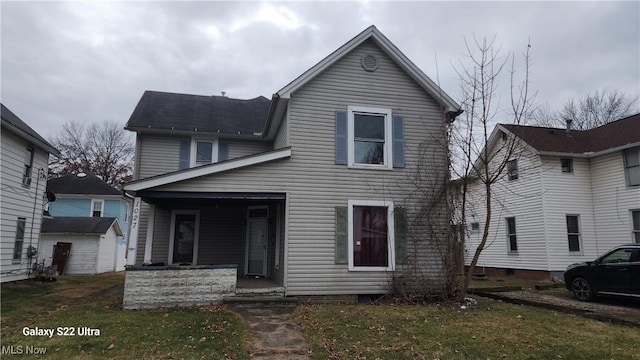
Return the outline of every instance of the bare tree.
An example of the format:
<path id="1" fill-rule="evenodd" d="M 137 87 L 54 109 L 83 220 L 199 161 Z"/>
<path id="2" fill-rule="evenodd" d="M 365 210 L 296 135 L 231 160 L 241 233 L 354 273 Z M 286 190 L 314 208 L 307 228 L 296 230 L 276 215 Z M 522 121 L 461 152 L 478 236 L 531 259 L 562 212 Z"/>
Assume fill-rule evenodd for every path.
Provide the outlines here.
<path id="1" fill-rule="evenodd" d="M 99 124 L 93 124 L 87 125 L 72 121 L 65 124 L 60 132 L 51 139 L 51 143 L 61 152 L 61 157 L 52 161 L 49 165 L 49 171 L 50 177 L 54 177 L 83 172 L 90 172 L 100 177 L 109 184 L 117 187 L 127 181 L 131 180 L 133 167 L 134 147 L 132 139 L 121 127 L 117 122 L 105 121 Z"/>
<path id="2" fill-rule="evenodd" d="M 553 127 L 564 127 L 567 120 L 572 120 L 572 127 L 577 130 L 588 130 L 631 115 L 638 111 L 638 96 L 632 97 L 616 90 L 596 90 L 577 100 L 573 99 L 568 100 L 560 110 L 556 112 L 550 110 L 548 106 L 537 109 L 534 113 L 533 120 L 537 125 Z"/>
<path id="3" fill-rule="evenodd" d="M 470 182 L 479 182 L 483 194 L 485 211 L 484 226 L 480 243 L 473 251 L 473 256 L 463 282 L 461 294 L 464 296 L 481 254 L 487 245 L 490 224 L 492 220 L 492 202 L 494 185 L 504 177 L 509 161 L 518 156 L 517 139 L 510 137 L 501 138 L 494 149 L 488 146 L 492 129 L 497 119 L 514 124 L 521 124 L 525 122 L 527 115 L 531 113 L 534 95 L 529 93 L 530 53 L 530 43 L 523 55 L 525 69 L 518 82 L 516 74 L 515 57 L 511 52 L 504 58 L 500 57 L 500 48 L 495 45 L 495 37 L 490 40 L 484 39 L 480 41 L 476 38 L 470 46 L 466 40 L 469 64 L 461 63 L 457 69 L 461 82 L 463 115 L 456 120 L 451 130 L 451 146 L 452 156 L 458 159 L 452 171 L 460 179 L 457 183 L 459 196 L 457 214 L 457 223 L 465 226 Z M 498 92 L 499 81 L 505 70 L 509 72 L 510 90 L 510 102 L 506 109 L 501 107 Z M 465 231 L 460 231 L 463 243 L 466 236 Z"/>

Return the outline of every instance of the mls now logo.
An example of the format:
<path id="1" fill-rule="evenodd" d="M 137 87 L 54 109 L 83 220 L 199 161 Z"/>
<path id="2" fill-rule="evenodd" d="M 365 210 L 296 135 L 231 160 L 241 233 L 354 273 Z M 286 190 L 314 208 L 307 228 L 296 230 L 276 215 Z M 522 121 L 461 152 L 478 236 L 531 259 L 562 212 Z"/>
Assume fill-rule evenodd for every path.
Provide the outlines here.
<path id="1" fill-rule="evenodd" d="M 15 346 L 11 345 L 7 346 L 2 346 L 1 351 L 1 355 L 20 355 L 24 354 L 35 355 L 43 355 L 47 353 L 47 348 L 43 347 L 39 347 L 29 346 L 24 347 L 20 345 Z"/>

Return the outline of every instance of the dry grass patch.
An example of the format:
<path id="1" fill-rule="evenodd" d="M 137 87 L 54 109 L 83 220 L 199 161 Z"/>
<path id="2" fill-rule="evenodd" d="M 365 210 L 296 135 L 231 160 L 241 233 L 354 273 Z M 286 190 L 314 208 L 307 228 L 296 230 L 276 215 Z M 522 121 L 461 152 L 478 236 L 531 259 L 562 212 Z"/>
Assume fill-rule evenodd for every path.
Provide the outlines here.
<path id="1" fill-rule="evenodd" d="M 485 306 L 463 310 L 457 307 L 437 306 L 344 305 L 324 306 L 304 305 L 299 308 L 297 315 L 303 325 L 307 338 L 311 345 L 316 359 L 479 359 L 539 359 L 543 358 L 586 359 L 618 358 L 625 359 L 640 359 L 640 329 L 608 324 L 575 316 L 539 309 L 490 301 L 485 301 Z"/>

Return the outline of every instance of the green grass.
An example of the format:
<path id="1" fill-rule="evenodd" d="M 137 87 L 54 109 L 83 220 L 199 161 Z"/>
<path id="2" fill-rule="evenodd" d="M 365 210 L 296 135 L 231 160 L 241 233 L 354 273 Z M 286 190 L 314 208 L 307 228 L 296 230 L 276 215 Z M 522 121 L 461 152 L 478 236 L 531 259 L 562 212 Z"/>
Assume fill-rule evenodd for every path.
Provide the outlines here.
<path id="1" fill-rule="evenodd" d="M 46 348 L 46 359 L 245 359 L 249 356 L 246 349 L 247 335 L 244 323 L 238 315 L 221 307 L 183 308 L 127 311 L 121 310 L 122 288 L 112 288 L 123 282 L 124 276 L 119 273 L 93 276 L 65 276 L 55 283 L 24 282 L 15 284 L 2 285 L 2 347 L 13 346 L 14 352 L 21 347 L 23 352 L 30 346 Z M 75 336 L 32 337 L 24 336 L 21 330 L 25 327 L 52 328 L 71 327 L 76 330 Z M 87 327 L 100 330 L 100 336 L 78 336 L 77 327 Z"/>
<path id="2" fill-rule="evenodd" d="M 307 305 L 298 308 L 297 315 L 302 324 L 316 359 L 547 359 L 640 359 L 640 329 L 615 325 L 540 309 L 484 300 L 483 305 L 473 309 L 462 310 L 456 307 L 434 306 L 348 305 L 321 306 Z"/>

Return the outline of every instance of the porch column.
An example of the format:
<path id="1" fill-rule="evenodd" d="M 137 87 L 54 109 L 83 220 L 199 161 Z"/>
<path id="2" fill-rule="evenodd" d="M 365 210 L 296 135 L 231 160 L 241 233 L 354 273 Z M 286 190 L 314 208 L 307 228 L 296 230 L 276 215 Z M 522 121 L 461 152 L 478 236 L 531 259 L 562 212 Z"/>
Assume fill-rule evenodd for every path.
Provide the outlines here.
<path id="1" fill-rule="evenodd" d="M 153 238 L 154 233 L 155 211 L 155 204 L 150 204 L 148 222 L 147 227 L 144 258 L 144 263 L 147 264 L 151 263 L 152 247 Z"/>
<path id="2" fill-rule="evenodd" d="M 137 248 L 137 244 L 139 228 L 140 215 L 141 197 L 135 197 L 134 200 L 131 218 L 130 224 L 129 235 L 127 240 L 126 259 L 126 265 L 135 265 Z"/>

